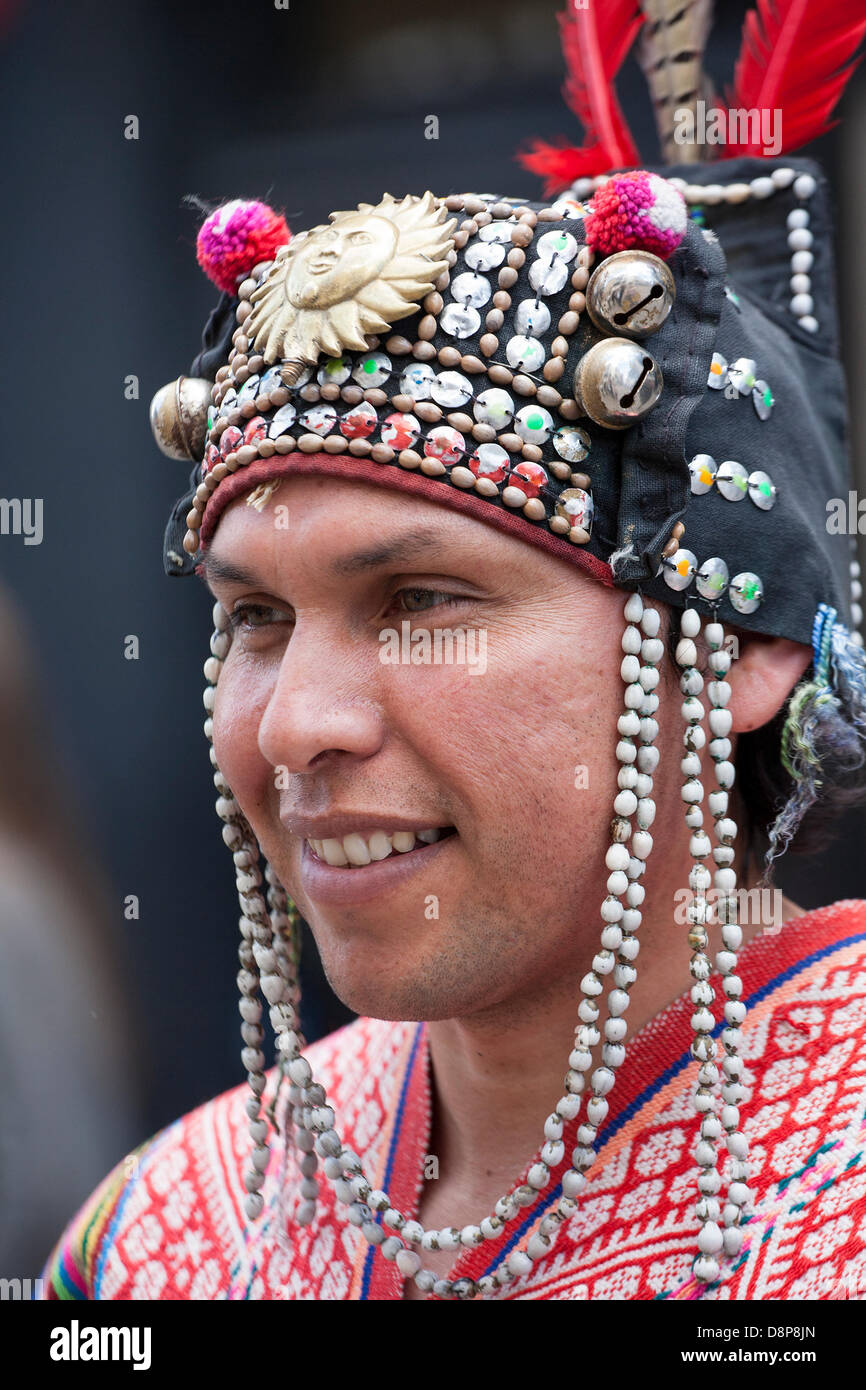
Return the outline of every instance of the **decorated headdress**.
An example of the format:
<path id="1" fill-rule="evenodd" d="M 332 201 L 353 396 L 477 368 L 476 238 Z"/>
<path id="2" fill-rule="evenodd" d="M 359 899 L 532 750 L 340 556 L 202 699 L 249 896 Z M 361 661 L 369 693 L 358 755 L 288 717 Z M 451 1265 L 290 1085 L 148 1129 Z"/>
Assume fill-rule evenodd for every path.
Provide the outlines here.
<path id="1" fill-rule="evenodd" d="M 503 1196 L 489 1216 L 455 1234 L 464 1245 L 496 1240 L 545 1186 L 561 1181 L 561 1199 L 533 1236 L 479 1282 L 436 1280 L 418 1254 L 442 1241 L 369 1188 L 359 1157 L 343 1146 L 326 1096 L 303 1056 L 298 1017 L 298 917 L 212 756 L 225 840 L 235 859 L 242 912 L 239 987 L 254 1155 L 246 1180 L 248 1217 L 260 1215 L 268 1156 L 261 996 L 268 1003 L 304 1176 L 298 1224 L 315 1216 L 316 1159 L 360 1230 L 421 1287 L 445 1298 L 493 1294 L 545 1256 L 578 1202 L 625 1047 L 627 995 L 634 981 L 645 863 L 652 847 L 659 671 L 665 652 L 656 600 L 678 609 L 685 818 L 691 849 L 689 927 L 699 1130 L 696 1285 L 714 1282 L 739 1249 L 749 1198 L 746 1144 L 740 1125 L 742 1019 L 734 837 L 726 623 L 813 646 L 813 668 L 791 698 L 780 751 L 793 789 L 770 834 L 778 854 L 817 795 L 827 748 L 862 764 L 866 698 L 858 571 L 847 542 L 828 525 L 828 503 L 848 495 L 845 388 L 838 352 L 828 193 L 819 168 L 804 158 L 762 158 L 751 142 L 701 147 L 694 120 L 712 95 L 700 64 L 711 6 L 626 3 L 570 7 L 562 19 L 569 99 L 588 132 L 582 150 L 535 145 L 523 160 L 547 179 L 549 202 L 486 194 L 390 197 L 332 214 L 328 223 L 291 236 L 284 221 L 261 203 L 231 202 L 208 217 L 197 239 L 200 263 L 222 291 L 191 373 L 155 395 L 151 421 L 162 451 L 193 463 L 189 489 L 174 507 L 163 546 L 167 574 L 194 573 L 225 506 L 241 494 L 261 502 L 279 478 L 311 473 L 401 489 L 461 511 L 570 561 L 604 584 L 624 588 L 623 707 L 617 718 L 617 778 L 599 951 L 584 981 L 564 1094 L 544 1126 L 546 1141 L 525 1189 Z M 866 20 L 851 7 L 762 3 L 747 21 L 732 103 L 782 108 L 787 151 L 820 134 L 841 91 Z M 696 160 L 655 172 L 643 169 L 609 84 L 638 34 L 667 160 Z M 716 1024 L 708 931 L 710 884 L 718 894 L 724 1017 Z M 209 738 L 216 682 L 231 641 L 226 616 L 217 604 L 205 700 Z M 707 748 L 716 785 L 703 810 L 702 751 Z M 716 1152 L 723 1137 L 730 1160 L 725 1200 Z M 697 668 L 700 630 L 710 651 L 708 679 Z"/>

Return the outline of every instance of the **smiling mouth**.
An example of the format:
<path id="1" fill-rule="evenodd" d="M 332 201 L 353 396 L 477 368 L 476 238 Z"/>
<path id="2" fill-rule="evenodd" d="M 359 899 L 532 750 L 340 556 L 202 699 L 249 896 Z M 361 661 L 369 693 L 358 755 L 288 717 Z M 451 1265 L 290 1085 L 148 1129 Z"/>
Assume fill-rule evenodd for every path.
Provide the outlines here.
<path id="1" fill-rule="evenodd" d="M 390 834 L 378 829 L 367 835 L 352 833 L 341 838 L 317 839 L 305 839 L 314 858 L 332 867 L 351 868 L 362 868 L 372 863 L 408 854 L 456 834 L 455 828 L 451 826 L 409 831 L 397 831 Z"/>

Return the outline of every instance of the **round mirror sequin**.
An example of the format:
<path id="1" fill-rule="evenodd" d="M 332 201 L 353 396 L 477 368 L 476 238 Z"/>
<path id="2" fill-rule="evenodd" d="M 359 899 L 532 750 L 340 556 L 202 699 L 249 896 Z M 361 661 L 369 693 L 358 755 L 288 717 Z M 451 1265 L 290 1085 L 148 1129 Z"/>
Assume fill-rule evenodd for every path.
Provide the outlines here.
<path id="1" fill-rule="evenodd" d="M 290 401 L 278 409 L 272 417 L 268 430 L 268 438 L 275 438 L 291 429 L 297 417 L 297 412 L 295 407 Z"/>
<path id="2" fill-rule="evenodd" d="M 359 359 L 351 374 L 354 380 L 366 388 L 381 387 L 389 378 L 392 371 L 392 364 L 390 359 L 386 354 L 379 352 L 374 352 L 365 355 Z"/>
<path id="3" fill-rule="evenodd" d="M 775 402 L 770 388 L 766 382 L 760 379 L 755 381 L 751 394 L 754 407 L 757 414 L 762 421 L 769 419 Z"/>
<path id="4" fill-rule="evenodd" d="M 237 402 L 238 406 L 241 406 L 247 402 L 253 400 L 259 394 L 260 384 L 260 378 L 258 374 L 254 374 L 247 379 L 238 393 Z"/>
<path id="5" fill-rule="evenodd" d="M 719 557 L 713 557 L 703 562 L 699 568 L 695 579 L 696 587 L 701 596 L 711 601 L 720 598 L 728 585 L 729 575 L 728 565 Z"/>
<path id="6" fill-rule="evenodd" d="M 511 338 L 506 345 L 506 359 L 511 367 L 528 372 L 537 372 L 543 367 L 545 360 L 545 350 L 541 342 L 537 338 L 518 335 Z"/>
<path id="7" fill-rule="evenodd" d="M 728 362 L 720 353 L 714 351 L 709 371 L 707 384 L 710 389 L 721 390 L 728 384 Z"/>
<path id="8" fill-rule="evenodd" d="M 590 492 L 580 488 L 571 488 L 563 491 L 558 497 L 555 508 L 556 514 L 568 521 L 570 528 L 580 528 L 586 532 L 588 540 L 591 532 L 594 514 L 594 505 Z"/>
<path id="9" fill-rule="evenodd" d="M 379 422 L 377 412 L 369 402 L 362 401 L 344 414 L 340 421 L 340 430 L 346 439 L 368 438 L 378 426 Z"/>
<path id="10" fill-rule="evenodd" d="M 762 582 L 758 576 L 752 572 L 741 572 L 730 581 L 729 598 L 734 608 L 740 613 L 749 614 L 757 610 L 761 603 L 764 595 Z"/>
<path id="11" fill-rule="evenodd" d="M 756 384 L 756 363 L 753 359 L 739 358 L 728 367 L 728 378 L 742 396 L 750 393 Z"/>
<path id="12" fill-rule="evenodd" d="M 381 433 L 381 442 L 397 450 L 408 449 L 412 448 L 421 431 L 421 425 L 417 418 L 411 414 L 395 412 L 388 415 L 382 424 Z"/>
<path id="13" fill-rule="evenodd" d="M 497 219 L 481 227 L 478 233 L 479 239 L 483 242 L 497 242 L 510 244 L 512 240 L 512 233 L 517 220 L 501 220 Z"/>
<path id="14" fill-rule="evenodd" d="M 544 332 L 550 327 L 551 315 L 548 306 L 539 299 L 524 299 L 517 307 L 514 319 L 514 328 L 519 335 L 534 336 Z"/>
<path id="15" fill-rule="evenodd" d="M 435 377 L 435 371 L 426 363 L 414 363 L 405 369 L 400 380 L 400 393 L 410 396 L 417 401 L 430 399 L 431 387 Z"/>
<path id="16" fill-rule="evenodd" d="M 689 461 L 689 467 L 691 482 L 691 491 L 693 495 L 702 495 L 708 492 L 712 487 L 717 474 L 718 466 L 713 457 L 707 454 L 698 454 Z"/>
<path id="17" fill-rule="evenodd" d="M 464 259 L 466 264 L 471 270 L 483 272 L 496 268 L 504 261 L 506 254 L 506 247 L 502 241 L 476 241 L 465 249 Z"/>
<path id="18" fill-rule="evenodd" d="M 515 417 L 514 428 L 519 437 L 529 443 L 539 445 L 545 443 L 549 438 L 554 426 L 553 418 L 547 410 L 537 405 L 531 405 L 522 408 Z"/>
<path id="19" fill-rule="evenodd" d="M 506 450 L 500 445 L 491 442 L 479 445 L 472 456 L 468 461 L 468 466 L 477 477 L 487 478 L 493 482 L 500 483 L 506 478 L 510 462 L 510 457 Z"/>
<path id="20" fill-rule="evenodd" d="M 344 356 L 330 358 L 317 372 L 317 381 L 321 384 L 343 385 L 350 378 L 352 371 L 352 360 Z"/>
<path id="21" fill-rule="evenodd" d="M 315 405 L 303 413 L 300 418 L 299 423 L 302 427 L 311 432 L 323 436 L 331 433 L 336 423 L 336 412 L 333 406 L 327 405 Z"/>
<path id="22" fill-rule="evenodd" d="M 547 471 L 540 465 L 530 461 L 523 460 L 512 470 L 508 480 L 510 486 L 515 487 L 529 499 L 536 498 L 549 481 Z"/>
<path id="23" fill-rule="evenodd" d="M 281 367 L 275 366 L 270 368 L 262 375 L 260 385 L 260 393 L 267 394 L 281 388 L 283 384 L 281 377 Z"/>
<path id="24" fill-rule="evenodd" d="M 761 470 L 757 470 L 748 475 L 748 491 L 751 499 L 761 510 L 769 511 L 775 504 L 777 491 L 769 475 Z"/>
<path id="25" fill-rule="evenodd" d="M 726 460 L 719 467 L 716 474 L 716 484 L 720 493 L 728 500 L 735 501 L 743 500 L 748 490 L 748 472 L 741 463 L 731 460 Z"/>
<path id="26" fill-rule="evenodd" d="M 589 454 L 591 443 L 590 437 L 586 430 L 577 426 L 567 425 L 559 428 L 553 436 L 553 444 L 557 453 L 561 458 L 570 463 L 576 463 L 583 462 Z"/>
<path id="27" fill-rule="evenodd" d="M 460 304 L 480 308 L 487 304 L 492 296 L 492 290 L 489 281 L 483 276 L 477 273 L 464 272 L 451 281 L 450 288 L 453 299 Z"/>
<path id="28" fill-rule="evenodd" d="M 424 452 L 426 456 L 436 459 L 447 466 L 457 464 L 463 457 L 466 448 L 464 436 L 457 430 L 449 426 L 438 426 L 430 432 L 424 444 Z"/>
<path id="29" fill-rule="evenodd" d="M 662 568 L 664 578 L 669 587 L 677 591 L 685 590 L 691 582 L 697 569 L 697 559 L 692 551 L 685 549 L 678 549 L 674 554 L 663 561 Z"/>
<path id="30" fill-rule="evenodd" d="M 475 400 L 473 409 L 476 419 L 481 423 L 488 424 L 498 430 L 503 430 L 510 424 L 514 413 L 514 401 L 511 395 L 503 389 L 494 387 L 483 391 Z"/>
<path id="31" fill-rule="evenodd" d="M 578 244 L 576 239 L 572 234 L 561 231 L 549 231 L 540 237 L 534 248 L 537 254 L 542 261 L 553 262 L 556 258 L 567 263 L 574 259 L 578 251 Z"/>
<path id="32" fill-rule="evenodd" d="M 541 295 L 548 295 L 557 293 L 564 288 L 569 276 L 569 267 L 563 260 L 545 261 L 539 258 L 534 261 L 530 267 L 529 274 L 529 284 Z"/>
<path id="33" fill-rule="evenodd" d="M 463 405 L 472 398 L 473 390 L 471 383 L 467 377 L 457 371 L 442 371 L 434 378 L 431 384 L 431 393 L 435 402 L 444 407 L 454 409 Z"/>
<path id="34" fill-rule="evenodd" d="M 236 426 L 230 426 L 222 433 L 219 443 L 219 447 L 221 456 L 224 460 L 229 453 L 237 450 L 243 444 L 243 435 L 241 430 Z"/>
<path id="35" fill-rule="evenodd" d="M 470 306 L 456 303 L 452 303 L 444 307 L 438 319 L 440 329 L 451 336 L 458 338 L 468 338 L 479 331 L 481 323 L 480 315 L 476 309 Z"/>

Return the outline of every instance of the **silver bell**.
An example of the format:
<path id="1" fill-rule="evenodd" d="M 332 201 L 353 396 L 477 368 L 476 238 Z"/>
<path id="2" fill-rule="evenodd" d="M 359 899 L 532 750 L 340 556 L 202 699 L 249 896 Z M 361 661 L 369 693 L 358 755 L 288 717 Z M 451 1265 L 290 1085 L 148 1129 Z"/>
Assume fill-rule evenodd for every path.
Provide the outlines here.
<path id="1" fill-rule="evenodd" d="M 657 331 L 668 317 L 675 298 L 674 279 L 668 267 L 659 257 L 642 250 L 626 250 L 607 257 L 591 275 L 586 290 L 586 306 L 590 317 L 597 327 L 607 332 L 632 338 L 643 338 Z"/>
<path id="2" fill-rule="evenodd" d="M 626 338 L 608 338 L 594 345 L 579 360 L 574 373 L 574 396 L 583 413 L 596 423 L 608 429 L 624 429 L 633 425 L 657 403 L 663 388 L 662 372 L 655 360 L 645 349 Z"/>
<path id="3" fill-rule="evenodd" d="M 150 407 L 150 424 L 158 447 L 166 456 L 179 460 L 201 461 L 204 452 L 207 430 L 208 411 L 212 398 L 213 382 L 200 378 L 181 377 L 161 388 L 152 399 Z"/>

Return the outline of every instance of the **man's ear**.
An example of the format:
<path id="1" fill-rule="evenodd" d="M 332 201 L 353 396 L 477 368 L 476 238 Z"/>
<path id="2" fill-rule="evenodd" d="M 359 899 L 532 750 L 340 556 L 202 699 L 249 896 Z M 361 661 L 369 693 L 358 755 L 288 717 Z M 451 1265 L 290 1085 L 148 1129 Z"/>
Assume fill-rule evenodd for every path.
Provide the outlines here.
<path id="1" fill-rule="evenodd" d="M 731 686 L 731 696 L 728 707 L 733 717 L 732 733 L 739 734 L 759 728 L 775 716 L 812 661 L 812 647 L 787 639 L 735 629 L 740 653 L 732 663 L 727 678 Z"/>

